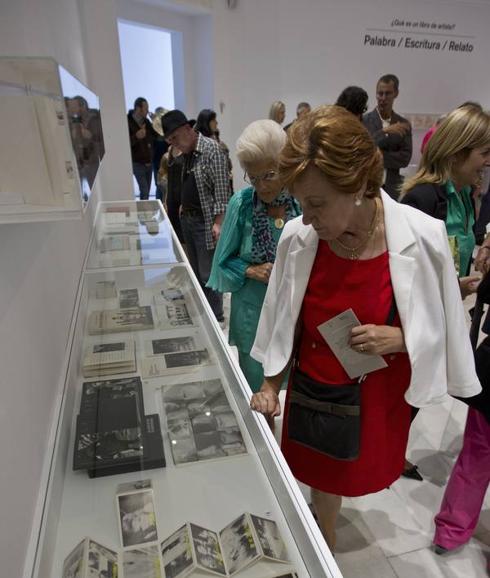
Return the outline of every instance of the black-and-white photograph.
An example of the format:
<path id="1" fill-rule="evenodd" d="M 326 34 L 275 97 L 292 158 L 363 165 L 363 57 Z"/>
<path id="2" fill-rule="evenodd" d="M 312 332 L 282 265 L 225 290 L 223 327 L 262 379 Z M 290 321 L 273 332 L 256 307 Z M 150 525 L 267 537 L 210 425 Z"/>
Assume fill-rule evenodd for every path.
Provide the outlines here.
<path id="1" fill-rule="evenodd" d="M 196 561 L 198 565 L 208 570 L 222 575 L 226 575 L 226 570 L 217 534 L 209 530 L 190 523 L 192 538 L 196 555 Z"/>
<path id="2" fill-rule="evenodd" d="M 206 400 L 206 390 L 202 387 L 204 382 L 194 382 L 192 383 L 177 384 L 163 390 L 163 399 L 164 403 L 174 402 L 177 403 L 185 402 L 186 404 L 193 401 Z M 218 382 L 219 386 L 221 383 L 217 380 L 213 380 Z"/>
<path id="3" fill-rule="evenodd" d="M 253 533 L 250 527 L 250 523 L 247 515 L 243 514 L 226 527 L 220 533 L 220 538 L 224 557 L 229 574 L 232 575 L 254 562 L 261 556 L 255 543 Z"/>
<path id="4" fill-rule="evenodd" d="M 177 353 L 164 354 L 165 362 L 168 368 L 176 368 L 200 365 L 209 363 L 210 359 L 209 352 L 205 349 L 197 351 L 185 351 Z"/>
<path id="5" fill-rule="evenodd" d="M 111 343 L 95 344 L 93 347 L 93 354 L 99 353 L 103 353 L 119 351 L 124 351 L 126 344 L 125 342 L 119 342 L 115 343 Z"/>
<path id="6" fill-rule="evenodd" d="M 118 576 L 117 567 L 118 560 L 117 553 L 89 539 L 88 548 L 88 567 L 87 578 L 103 578 Z"/>
<path id="7" fill-rule="evenodd" d="M 139 296 L 138 289 L 121 289 L 119 293 L 119 305 L 121 309 L 126 309 L 135 307 L 139 307 Z"/>
<path id="8" fill-rule="evenodd" d="M 174 439 L 171 442 L 171 449 L 174 462 L 175 465 L 184 464 L 195 462 L 199 459 L 195 442 L 193 437 L 188 438 Z"/>
<path id="9" fill-rule="evenodd" d="M 62 578 L 82 578 L 83 564 L 84 553 L 85 547 L 85 540 L 84 540 L 76 546 L 64 560 Z"/>
<path id="10" fill-rule="evenodd" d="M 221 447 L 225 454 L 229 456 L 242 454 L 246 453 L 246 447 L 240 430 L 238 427 L 235 430 L 219 431 L 219 435 L 220 439 Z"/>
<path id="11" fill-rule="evenodd" d="M 168 325 L 171 327 L 192 326 L 193 322 L 192 318 L 189 313 L 187 306 L 184 302 L 173 302 L 172 304 L 168 304 L 162 308 L 164 317 L 162 320 L 163 326 Z"/>
<path id="12" fill-rule="evenodd" d="M 190 419 L 184 420 L 171 420 L 167 419 L 167 428 L 170 440 L 173 445 L 175 440 L 180 440 L 185 439 L 192 438 L 193 434 L 193 430 L 192 425 Z"/>
<path id="13" fill-rule="evenodd" d="M 208 416 L 206 413 L 201 413 L 193 417 L 191 421 L 193 430 L 195 435 L 215 431 L 217 430 L 217 426 L 216 421 L 210 411 Z"/>
<path id="14" fill-rule="evenodd" d="M 140 548 L 123 551 L 122 556 L 123 574 L 124 578 L 163 578 L 158 548 L 157 546 L 149 546 L 151 547 Z"/>
<path id="15" fill-rule="evenodd" d="M 222 458 L 247 453 L 246 447 L 235 416 L 227 400 L 220 379 L 191 383 L 180 384 L 162 388 L 162 399 L 167 421 L 173 457 L 175 465 L 197 461 Z M 191 425 L 189 429 L 189 420 Z"/>
<path id="16" fill-rule="evenodd" d="M 235 414 L 231 411 L 225 412 L 214 412 L 213 414 L 216 421 L 218 430 L 226 430 L 236 428 L 238 427 L 238 425 Z"/>
<path id="17" fill-rule="evenodd" d="M 219 432 L 215 431 L 212 431 L 194 435 L 194 438 L 199 460 L 216 459 L 226 457 L 226 454 L 222 447 Z"/>
<path id="18" fill-rule="evenodd" d="M 161 549 L 165 578 L 181 578 L 186 575 L 194 564 L 192 553 L 192 548 L 187 524 L 178 530 L 168 538 L 161 544 Z"/>
<path id="19" fill-rule="evenodd" d="M 264 555 L 265 557 L 280 561 L 288 561 L 287 554 L 285 545 L 279 532 L 279 529 L 275 521 L 252 515 L 251 516 L 252 522 L 256 531 Z"/>
<path id="20" fill-rule="evenodd" d="M 190 336 L 184 337 L 177 337 L 170 339 L 157 339 L 151 341 L 151 353 L 154 355 L 182 352 L 186 352 L 195 350 L 196 346 L 194 338 Z"/>
<path id="21" fill-rule="evenodd" d="M 156 516 L 153 499 L 153 492 L 150 490 L 145 490 L 135 493 L 117 496 L 117 500 L 119 511 L 121 538 L 123 548 L 155 542 L 157 538 Z"/>

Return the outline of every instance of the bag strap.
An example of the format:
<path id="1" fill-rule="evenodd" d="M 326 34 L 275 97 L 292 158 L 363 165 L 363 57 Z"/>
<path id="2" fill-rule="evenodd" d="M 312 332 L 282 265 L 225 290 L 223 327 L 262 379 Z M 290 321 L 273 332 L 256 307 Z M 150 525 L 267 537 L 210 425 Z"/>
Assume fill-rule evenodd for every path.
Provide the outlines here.
<path id="1" fill-rule="evenodd" d="M 386 320 L 386 325 L 393 325 L 397 311 L 397 308 L 395 298 L 393 293 L 390 309 Z"/>

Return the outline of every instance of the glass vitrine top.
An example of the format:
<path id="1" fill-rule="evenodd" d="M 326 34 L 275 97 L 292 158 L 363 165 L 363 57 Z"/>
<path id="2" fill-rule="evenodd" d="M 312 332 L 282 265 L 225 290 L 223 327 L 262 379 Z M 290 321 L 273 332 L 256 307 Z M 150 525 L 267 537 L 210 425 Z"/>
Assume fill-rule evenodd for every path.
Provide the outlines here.
<path id="1" fill-rule="evenodd" d="M 87 268 L 92 269 L 120 267 L 130 267 L 143 265 L 175 263 L 183 261 L 182 250 L 177 242 L 169 221 L 160 202 L 155 200 L 133 201 L 111 203 L 100 203 Z"/>

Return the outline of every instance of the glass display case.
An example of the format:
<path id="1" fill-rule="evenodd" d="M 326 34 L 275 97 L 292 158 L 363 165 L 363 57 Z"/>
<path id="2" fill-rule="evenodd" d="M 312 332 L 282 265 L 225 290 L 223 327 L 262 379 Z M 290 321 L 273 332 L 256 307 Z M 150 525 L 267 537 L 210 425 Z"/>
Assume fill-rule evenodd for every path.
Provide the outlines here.
<path id="1" fill-rule="evenodd" d="M 148 200 L 111 203 L 99 203 L 87 264 L 87 269 L 93 269 L 131 266 L 182 262 L 184 258 L 180 245 L 165 213 L 161 202 L 157 200 Z"/>
<path id="2" fill-rule="evenodd" d="M 78 296 L 65 385 L 34 567 L 33 578 L 174 578 L 234 575 L 240 578 L 342 578 L 340 573 L 264 419 L 249 408 L 250 391 L 180 247 L 171 234 L 175 262 L 119 267 L 109 260 L 106 267 L 96 268 L 100 253 L 102 221 L 98 221 Z M 128 226 L 141 227 L 133 220 L 139 203 L 108 203 L 99 206 L 98 219 L 119 212 L 129 219 Z M 163 228 L 154 236 L 166 238 L 169 229 Z M 159 226 L 168 221 L 162 208 Z M 169 258 L 163 245 L 162 260 Z M 129 214 L 114 209 L 128 207 Z"/>
<path id="3" fill-rule="evenodd" d="M 104 151 L 104 145 L 98 97 L 51 58 L 1 57 L 0 62 L 0 121 L 3 129 L 0 145 L 0 222 L 41 221 L 80 218 L 87 204 Z"/>

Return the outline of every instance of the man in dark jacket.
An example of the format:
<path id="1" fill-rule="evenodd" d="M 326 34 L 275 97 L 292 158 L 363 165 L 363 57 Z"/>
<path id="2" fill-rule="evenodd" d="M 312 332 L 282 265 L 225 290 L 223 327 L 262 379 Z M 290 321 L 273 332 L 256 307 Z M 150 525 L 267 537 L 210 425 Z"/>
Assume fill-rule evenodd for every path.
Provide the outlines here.
<path id="1" fill-rule="evenodd" d="M 383 154 L 385 172 L 383 189 L 394 199 L 398 199 L 400 188 L 403 182 L 403 178 L 400 174 L 400 168 L 408 166 L 412 155 L 412 139 L 410 122 L 393 111 L 394 101 L 398 95 L 399 81 L 395 75 L 387 74 L 379 79 L 376 89 L 377 107 L 363 117 L 364 124 Z"/>
<path id="2" fill-rule="evenodd" d="M 149 108 L 147 100 L 139 96 L 134 103 L 134 109 L 128 112 L 128 127 L 129 131 L 133 172 L 139 186 L 140 196 L 141 200 L 148 199 L 152 180 L 153 141 L 157 135 L 153 128 L 151 123 L 147 117 Z"/>

